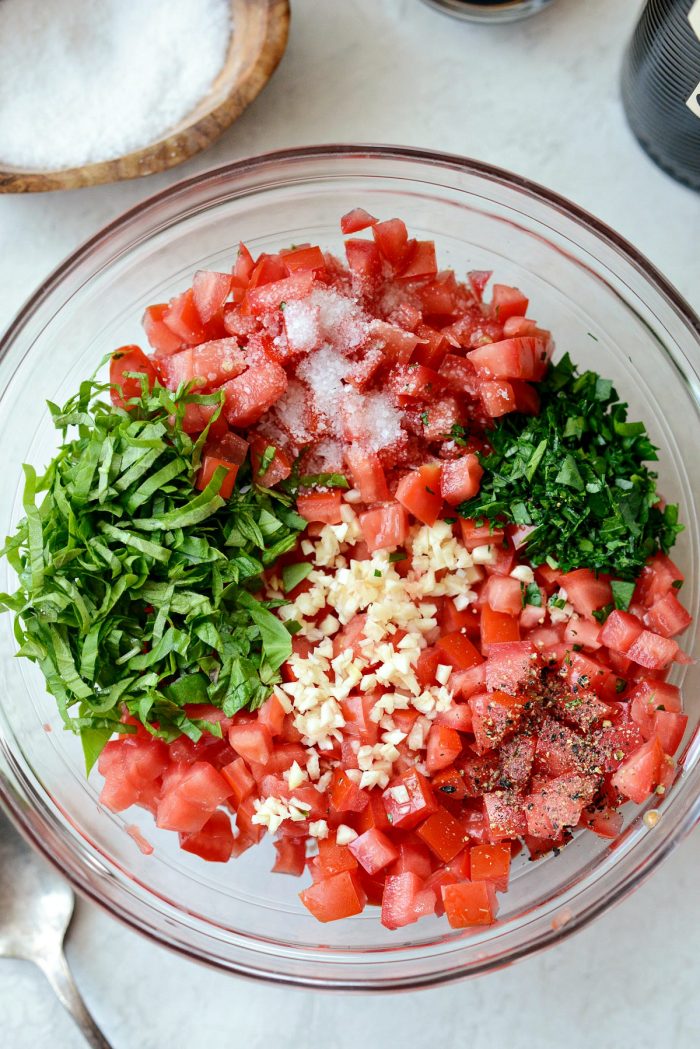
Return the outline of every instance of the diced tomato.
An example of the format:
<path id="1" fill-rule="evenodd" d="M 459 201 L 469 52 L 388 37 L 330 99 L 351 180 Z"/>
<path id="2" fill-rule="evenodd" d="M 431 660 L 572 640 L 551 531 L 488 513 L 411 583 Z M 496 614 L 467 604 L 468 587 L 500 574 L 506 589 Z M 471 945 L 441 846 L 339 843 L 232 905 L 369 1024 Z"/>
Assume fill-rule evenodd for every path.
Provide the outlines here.
<path id="1" fill-rule="evenodd" d="M 590 689 L 605 701 L 615 700 L 618 694 L 617 677 L 608 667 L 601 662 L 580 652 L 573 652 L 567 655 L 562 670 L 566 672 L 566 679 L 572 687 Z"/>
<path id="2" fill-rule="evenodd" d="M 430 730 L 428 738 L 426 764 L 429 773 L 433 773 L 450 766 L 462 751 L 462 741 L 458 732 L 444 725 L 434 723 Z"/>
<path id="3" fill-rule="evenodd" d="M 463 632 L 454 632 L 443 636 L 437 641 L 437 646 L 445 663 L 449 664 L 458 670 L 466 670 L 482 662 L 482 658 L 478 650 Z"/>
<path id="4" fill-rule="evenodd" d="M 195 478 L 195 488 L 201 491 L 205 489 L 212 480 L 217 469 L 221 468 L 226 471 L 217 494 L 224 499 L 229 499 L 233 491 L 238 470 L 238 466 L 224 459 L 211 455 L 205 455 L 202 461 L 202 465 Z"/>
<path id="5" fill-rule="evenodd" d="M 246 761 L 262 765 L 266 765 L 272 755 L 272 739 L 269 727 L 257 721 L 249 724 L 235 724 L 230 727 L 228 737 L 230 745 L 236 753 Z"/>
<path id="6" fill-rule="evenodd" d="M 437 275 L 437 267 L 435 246 L 432 241 L 414 241 L 407 244 L 403 265 L 396 278 L 401 281 L 409 281 Z"/>
<path id="7" fill-rule="evenodd" d="M 170 329 L 164 322 L 163 318 L 168 309 L 168 304 L 156 304 L 146 308 L 142 321 L 143 328 L 149 343 L 157 355 L 165 356 L 178 351 L 183 346 L 183 340 Z"/>
<path id="8" fill-rule="evenodd" d="M 383 869 L 395 861 L 398 856 L 398 852 L 388 837 L 381 831 L 375 828 L 370 828 L 351 842 L 348 847 L 355 858 L 365 871 L 372 875 Z"/>
<path id="9" fill-rule="evenodd" d="M 367 806 L 369 798 L 367 792 L 363 790 L 351 779 L 343 769 L 337 767 L 333 773 L 329 789 L 330 802 L 337 813 L 360 812 Z"/>
<path id="10" fill-rule="evenodd" d="M 272 872 L 300 876 L 304 873 L 306 862 L 306 844 L 303 838 L 296 839 L 287 837 L 274 842 L 276 857 Z"/>
<path id="11" fill-rule="evenodd" d="M 621 832 L 624 821 L 623 814 L 606 806 L 593 805 L 583 810 L 580 823 L 601 837 L 608 839 L 616 839 Z"/>
<path id="12" fill-rule="evenodd" d="M 391 219 L 374 223 L 372 227 L 372 233 L 381 255 L 393 266 L 397 268 L 403 264 L 406 257 L 408 246 L 408 233 L 405 223 L 399 219 Z"/>
<path id="13" fill-rule="evenodd" d="M 540 397 L 535 387 L 526 382 L 511 379 L 510 383 L 515 403 L 514 411 L 524 414 L 537 415 L 540 410 Z"/>
<path id="14" fill-rule="evenodd" d="M 504 530 L 493 528 L 488 522 L 484 524 L 478 524 L 472 519 L 460 518 L 460 526 L 463 543 L 470 552 L 481 546 L 493 546 L 501 544 L 504 539 Z"/>
<path id="15" fill-rule="evenodd" d="M 688 721 L 688 715 L 681 713 L 662 710 L 657 710 L 654 719 L 654 731 L 666 755 L 674 755 L 679 747 L 685 733 Z"/>
<path id="16" fill-rule="evenodd" d="M 562 575 L 559 579 L 559 584 L 566 592 L 568 600 L 580 615 L 591 617 L 594 612 L 612 603 L 612 593 L 609 581 L 602 577 L 597 577 L 590 569 L 579 569 Z"/>
<path id="17" fill-rule="evenodd" d="M 462 824 L 443 807 L 439 807 L 436 812 L 431 815 L 418 827 L 417 834 L 440 860 L 444 863 L 449 862 L 465 848 L 465 833 Z"/>
<path id="18" fill-rule="evenodd" d="M 497 913 L 497 904 L 494 887 L 487 880 L 444 885 L 441 889 L 444 911 L 452 928 L 459 928 L 493 924 Z"/>
<path id="19" fill-rule="evenodd" d="M 233 268 L 233 278 L 234 282 L 242 286 L 247 286 L 255 266 L 253 258 L 250 252 L 244 243 L 240 242 L 237 255 L 236 261 Z"/>
<path id="20" fill-rule="evenodd" d="M 437 463 L 427 463 L 417 469 L 412 471 L 401 478 L 396 491 L 396 498 L 399 503 L 422 523 L 431 526 L 436 522 L 442 507 L 442 498 L 440 492 L 441 464 Z"/>
<path id="21" fill-rule="evenodd" d="M 245 762 L 240 756 L 230 763 L 222 767 L 220 771 L 232 789 L 233 802 L 237 806 L 243 801 L 250 796 L 255 788 L 255 781 Z"/>
<path id="22" fill-rule="evenodd" d="M 519 616 L 523 607 L 523 588 L 520 581 L 509 576 L 492 575 L 488 580 L 481 593 L 481 598 L 493 611 L 504 613 L 511 616 Z"/>
<path id="23" fill-rule="evenodd" d="M 468 353 L 467 358 L 474 367 L 481 378 L 489 382 L 512 379 L 529 381 L 541 379 L 545 371 L 548 357 L 546 346 L 542 340 L 525 336 L 501 341 L 482 346 Z"/>
<path id="24" fill-rule="evenodd" d="M 291 274 L 301 270 L 321 271 L 325 269 L 326 265 L 324 254 L 318 246 L 310 246 L 306 247 L 300 247 L 281 253 L 284 264 L 289 272 Z"/>
<path id="25" fill-rule="evenodd" d="M 516 410 L 517 405 L 513 388 L 509 382 L 505 380 L 485 381 L 479 385 L 479 393 L 485 414 L 491 418 L 498 418 Z"/>
<path id="26" fill-rule="evenodd" d="M 309 522 L 315 521 L 329 524 L 340 524 L 342 520 L 341 511 L 342 501 L 340 489 L 325 492 L 317 491 L 297 496 L 297 512 Z"/>
<path id="27" fill-rule="evenodd" d="M 357 869 L 358 861 L 347 845 L 337 845 L 335 835 L 319 841 L 319 850 L 318 857 L 319 867 L 323 877 L 327 877 L 345 871 L 353 871 Z"/>
<path id="28" fill-rule="evenodd" d="M 614 610 L 609 615 L 599 634 L 601 643 L 614 650 L 623 653 L 627 653 L 634 642 L 640 635 L 643 628 L 641 622 L 634 616 L 626 612 Z"/>
<path id="29" fill-rule="evenodd" d="M 157 370 L 153 363 L 137 345 L 129 345 L 116 350 L 110 357 L 109 377 L 111 386 L 110 393 L 113 405 L 119 408 L 128 408 L 127 402 L 133 398 L 140 398 L 142 391 L 142 384 L 141 375 L 145 377 L 147 389 L 151 389 L 158 378 Z M 133 372 L 139 375 L 133 376 L 127 374 Z"/>
<path id="30" fill-rule="evenodd" d="M 458 732 L 471 733 L 473 728 L 471 713 L 470 709 L 466 703 L 455 703 L 451 707 L 444 711 L 440 711 L 436 716 L 434 725 L 443 726 Z"/>
<path id="31" fill-rule="evenodd" d="M 198 346 L 186 348 L 163 359 L 161 366 L 165 384 L 169 389 L 176 390 L 184 383 L 191 383 L 198 388 L 195 392 L 216 388 L 225 382 L 241 374 L 246 368 L 245 358 L 235 339 L 226 338 L 205 342 Z"/>
<path id="32" fill-rule="evenodd" d="M 352 444 L 346 451 L 346 457 L 355 487 L 358 489 L 365 504 L 371 504 L 377 502 L 385 502 L 390 498 L 384 470 L 376 453 L 366 451 L 356 444 Z"/>
<path id="33" fill-rule="evenodd" d="M 391 830 L 391 825 L 388 819 L 381 794 L 376 790 L 371 790 L 369 794 L 367 807 L 353 817 L 353 827 L 361 834 L 370 829 L 375 829 L 387 832 Z"/>
<path id="34" fill-rule="evenodd" d="M 345 251 L 348 265 L 353 274 L 362 279 L 374 281 L 381 275 L 381 258 L 378 248 L 373 241 L 358 238 L 345 241 Z"/>
<path id="35" fill-rule="evenodd" d="M 186 345 L 195 345 L 205 340 L 205 332 L 203 322 L 197 310 L 192 289 L 188 290 L 171 300 L 162 315 L 162 322 Z"/>
<path id="36" fill-rule="evenodd" d="M 225 407 L 224 411 L 230 425 L 236 427 L 247 427 L 258 421 L 263 414 L 280 398 L 287 388 L 287 375 L 283 368 L 271 360 L 254 363 L 242 374 L 227 382 L 221 387 L 225 396 Z"/>
<path id="37" fill-rule="evenodd" d="M 626 797 L 638 804 L 642 803 L 656 788 L 660 783 L 664 751 L 658 737 L 654 736 L 630 755 L 620 766 L 612 778 L 613 785 Z"/>
<path id="38" fill-rule="evenodd" d="M 536 665 L 534 648 L 529 641 L 513 641 L 496 643 L 489 642 L 489 652 L 485 670 L 487 690 L 492 691 L 498 690 L 515 694 L 528 683 Z"/>
<path id="39" fill-rule="evenodd" d="M 281 734 L 284 725 L 285 711 L 280 701 L 274 692 L 269 697 L 259 709 L 257 715 L 257 720 L 259 724 L 267 728 L 273 737 Z"/>
<path id="40" fill-rule="evenodd" d="M 492 883 L 497 890 L 505 892 L 508 888 L 511 859 L 511 851 L 509 845 L 495 844 L 473 846 L 470 850 L 470 874 L 472 882 L 485 881 Z"/>
<path id="41" fill-rule="evenodd" d="M 245 297 L 243 309 L 253 314 L 261 314 L 271 310 L 277 310 L 281 308 L 282 303 L 301 300 L 305 298 L 312 289 L 315 274 L 310 270 L 305 269 L 276 280 L 248 290 Z M 288 255 L 282 265 L 286 267 Z"/>
<path id="42" fill-rule="evenodd" d="M 474 747 L 479 755 L 498 746 L 504 738 L 516 731 L 523 710 L 524 700 L 520 697 L 503 692 L 495 691 L 494 692 L 473 696 L 468 701 L 472 714 L 472 721 L 475 740 Z"/>
<path id="43" fill-rule="evenodd" d="M 193 299 L 198 315 L 206 325 L 222 309 L 231 289 L 232 275 L 223 273 L 204 270 L 200 270 L 195 273 L 193 280 Z"/>
<path id="44" fill-rule="evenodd" d="M 673 589 L 678 589 L 684 581 L 684 575 L 671 559 L 661 552 L 657 552 L 642 569 L 635 593 L 635 599 L 642 603 L 646 608 L 650 608 Z"/>
<path id="45" fill-rule="evenodd" d="M 423 881 L 428 878 L 432 870 L 432 859 L 430 851 L 425 844 L 410 838 L 406 841 L 401 841 L 398 847 L 398 857 L 391 869 L 390 874 L 401 874 L 409 872 L 414 874 Z"/>
<path id="46" fill-rule="evenodd" d="M 484 605 L 481 610 L 481 637 L 482 649 L 488 652 L 491 645 L 498 645 L 520 641 L 519 617 L 494 610 L 488 605 Z"/>
<path id="47" fill-rule="evenodd" d="M 564 642 L 572 647 L 577 646 L 596 651 L 602 646 L 601 637 L 601 629 L 597 622 L 573 615 L 567 622 L 564 633 Z"/>
<path id="48" fill-rule="evenodd" d="M 676 657 L 679 651 L 679 646 L 675 641 L 645 629 L 639 635 L 627 651 L 628 657 L 641 666 L 651 670 L 661 670 L 668 666 Z"/>
<path id="49" fill-rule="evenodd" d="M 379 339 L 386 357 L 396 364 L 403 365 L 407 364 L 420 340 L 418 336 L 388 323 L 376 320 L 373 325 L 373 335 Z"/>
<path id="50" fill-rule="evenodd" d="M 646 626 L 655 633 L 668 638 L 683 632 L 692 623 L 692 617 L 679 601 L 674 590 L 670 590 L 666 595 L 655 602 L 647 612 L 644 618 Z"/>
<path id="51" fill-rule="evenodd" d="M 410 872 L 387 876 L 382 901 L 381 922 L 386 928 L 395 929 L 411 924 L 420 918 L 434 913 L 436 901 L 435 892 L 424 887 L 418 876 Z"/>
<path id="52" fill-rule="evenodd" d="M 300 900 L 319 922 L 329 922 L 361 913 L 366 903 L 366 895 L 349 871 L 342 872 L 322 879 L 299 894 Z"/>
<path id="53" fill-rule="evenodd" d="M 497 842 L 522 836 L 526 830 L 526 819 L 522 802 L 514 797 L 510 798 L 501 791 L 497 793 L 487 793 L 483 795 L 484 806 L 489 828 L 489 837 L 492 842 Z"/>
<path id="54" fill-rule="evenodd" d="M 411 829 L 437 809 L 437 803 L 429 783 L 416 769 L 410 769 L 400 776 L 383 792 L 383 799 L 387 816 L 393 828 Z"/>
<path id="55" fill-rule="evenodd" d="M 480 637 L 480 613 L 476 604 L 469 604 L 466 609 L 458 610 L 452 598 L 445 598 L 438 614 L 438 621 L 442 632 L 446 634 L 462 630 L 469 636 L 475 638 Z"/>
<path id="56" fill-rule="evenodd" d="M 248 286 L 251 290 L 264 285 L 276 283 L 286 277 L 287 271 L 282 258 L 276 254 L 262 253 L 258 258 L 250 274 Z"/>
<path id="57" fill-rule="evenodd" d="M 524 803 L 528 833 L 541 838 L 554 838 L 563 830 L 578 823 L 583 807 L 589 804 L 597 788 L 597 782 L 594 778 L 571 773 L 549 780 L 537 791 L 527 796 Z"/>
<path id="58" fill-rule="evenodd" d="M 498 320 L 503 323 L 510 317 L 524 317 L 528 309 L 529 301 L 517 288 L 500 284 L 494 284 L 492 290 L 492 302 L 497 312 Z"/>
<path id="59" fill-rule="evenodd" d="M 404 544 L 408 535 L 409 522 L 406 510 L 400 503 L 388 503 L 381 507 L 361 514 L 359 520 L 364 539 L 370 552 L 382 549 L 393 549 Z"/>
<path id="60" fill-rule="evenodd" d="M 378 221 L 365 210 L 361 208 L 356 208 L 343 215 L 340 224 L 342 233 L 347 235 L 360 231 L 374 225 Z"/>
<path id="61" fill-rule="evenodd" d="M 482 663 L 467 670 L 457 672 L 452 674 L 449 681 L 449 686 L 455 699 L 467 699 L 476 692 L 483 691 L 486 686 L 486 671 L 487 663 Z"/>
<path id="62" fill-rule="evenodd" d="M 231 788 L 226 780 L 208 762 L 198 761 L 184 768 L 164 789 L 162 797 L 158 804 L 156 821 L 159 828 L 179 831 L 185 833 L 195 833 L 201 830 L 213 812 L 231 793 Z"/>
<path id="63" fill-rule="evenodd" d="M 476 455 L 470 453 L 458 459 L 444 462 L 442 468 L 440 483 L 440 492 L 443 499 L 451 506 L 456 506 L 461 502 L 472 498 L 478 493 L 480 482 L 483 475 L 483 469 Z"/>
<path id="64" fill-rule="evenodd" d="M 180 847 L 184 850 L 199 856 L 209 862 L 228 862 L 232 855 L 234 840 L 230 817 L 223 812 L 217 810 L 209 818 L 199 832 L 180 833 Z"/>
<path id="65" fill-rule="evenodd" d="M 422 650 L 418 658 L 416 666 L 416 676 L 420 685 L 424 688 L 435 683 L 435 674 L 442 657 L 438 647 L 429 647 Z"/>

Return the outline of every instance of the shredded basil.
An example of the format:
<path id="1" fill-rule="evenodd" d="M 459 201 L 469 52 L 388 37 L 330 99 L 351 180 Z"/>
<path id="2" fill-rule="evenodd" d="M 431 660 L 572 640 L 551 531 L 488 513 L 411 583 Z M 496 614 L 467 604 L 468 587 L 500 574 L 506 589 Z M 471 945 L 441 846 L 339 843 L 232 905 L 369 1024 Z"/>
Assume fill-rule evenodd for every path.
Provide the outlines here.
<path id="1" fill-rule="evenodd" d="M 214 406 L 213 422 L 221 409 L 221 396 L 155 388 L 130 401 L 128 411 L 101 400 L 108 387 L 89 380 L 63 408 L 49 405 L 62 444 L 42 477 L 25 466 L 24 517 L 2 551 L 19 577 L 18 590 L 0 597 L 0 607 L 13 611 L 20 653 L 40 665 L 66 725 L 81 736 L 88 771 L 113 732 L 130 730 L 122 721 L 124 709 L 154 734 L 169 741 L 183 733 L 197 740 L 209 723 L 192 715 L 192 705 L 210 704 L 230 715 L 245 707 L 255 709 L 267 698 L 291 649 L 291 632 L 256 595 L 264 568 L 293 547 L 305 522 L 294 512 L 292 497 L 251 484 L 249 462 L 241 468 L 240 481 L 227 501 L 218 494 L 227 472 L 219 467 L 203 491 L 193 488 L 207 432 L 195 439 L 185 432 L 182 424 L 188 403 Z"/>

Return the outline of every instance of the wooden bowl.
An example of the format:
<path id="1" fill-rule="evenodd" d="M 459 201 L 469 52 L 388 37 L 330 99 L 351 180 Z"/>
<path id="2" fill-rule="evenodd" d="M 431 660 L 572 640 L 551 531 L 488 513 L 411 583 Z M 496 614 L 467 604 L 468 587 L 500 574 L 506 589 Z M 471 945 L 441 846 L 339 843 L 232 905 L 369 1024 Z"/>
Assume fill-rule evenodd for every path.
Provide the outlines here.
<path id="1" fill-rule="evenodd" d="M 115 159 L 54 171 L 26 170 L 0 165 L 0 192 L 35 192 L 69 189 L 150 175 L 177 165 L 210 145 L 228 128 L 265 86 L 281 59 L 287 43 L 290 15 L 289 0 L 231 0 L 233 31 L 225 64 L 208 93 L 193 112 L 165 136 L 152 144 Z"/>

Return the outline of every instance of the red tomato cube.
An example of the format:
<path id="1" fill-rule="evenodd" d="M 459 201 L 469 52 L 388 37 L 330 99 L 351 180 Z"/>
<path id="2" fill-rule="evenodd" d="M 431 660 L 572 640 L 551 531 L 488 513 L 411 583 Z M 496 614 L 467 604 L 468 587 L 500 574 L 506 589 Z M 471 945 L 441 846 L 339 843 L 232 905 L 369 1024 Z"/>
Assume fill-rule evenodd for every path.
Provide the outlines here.
<path id="1" fill-rule="evenodd" d="M 440 860 L 444 863 L 450 862 L 464 849 L 466 842 L 465 830 L 461 823 L 444 808 L 440 806 L 437 811 L 426 819 L 417 829 L 417 834 Z"/>
<path id="2" fill-rule="evenodd" d="M 487 881 L 493 884 L 497 890 L 505 892 L 508 888 L 511 859 L 511 851 L 509 845 L 497 844 L 486 844 L 472 847 L 470 851 L 470 875 L 472 881 Z"/>
<path id="3" fill-rule="evenodd" d="M 181 849 L 199 856 L 209 862 L 228 862 L 232 855 L 234 840 L 230 817 L 223 812 L 215 811 L 199 831 L 190 833 L 180 833 L 179 837 Z"/>
<path id="4" fill-rule="evenodd" d="M 402 477 L 396 491 L 396 498 L 411 514 L 424 524 L 431 526 L 436 522 L 442 507 L 442 498 L 440 494 L 440 485 L 441 467 L 439 463 L 428 463 Z"/>
<path id="5" fill-rule="evenodd" d="M 470 453 L 458 459 L 444 462 L 442 467 L 440 487 L 441 496 L 450 506 L 455 506 L 464 501 L 473 498 L 478 492 L 483 470 L 476 455 Z"/>
<path id="6" fill-rule="evenodd" d="M 324 923 L 349 917 L 361 913 L 366 903 L 366 895 L 349 871 L 344 871 L 322 879 L 299 894 L 300 900 L 315 918 Z"/>
<path id="7" fill-rule="evenodd" d="M 389 503 L 379 508 L 368 511 L 360 515 L 360 525 L 365 541 L 370 552 L 381 549 L 392 549 L 405 543 L 408 535 L 409 521 L 405 508 L 398 503 Z"/>
<path id="8" fill-rule="evenodd" d="M 435 722 L 432 726 L 428 735 L 426 761 L 426 767 L 431 774 L 452 765 L 462 750 L 462 742 L 459 732 L 443 724 Z M 465 704 L 463 708 L 468 709 Z"/>
<path id="9" fill-rule="evenodd" d="M 402 774 L 397 780 L 384 791 L 383 798 L 387 816 L 393 828 L 408 830 L 414 827 L 437 809 L 437 803 L 429 783 L 416 769 L 410 769 Z"/>
<path id="10" fill-rule="evenodd" d="M 441 889 L 443 906 L 450 925 L 454 928 L 460 928 L 493 924 L 498 909 L 494 886 L 485 881 L 478 881 L 444 885 Z"/>
<path id="11" fill-rule="evenodd" d="M 496 310 L 498 319 L 502 323 L 513 316 L 524 317 L 528 309 L 529 301 L 517 288 L 500 284 L 494 284 L 492 290 L 492 303 Z"/>
<path id="12" fill-rule="evenodd" d="M 342 520 L 341 510 L 342 500 L 340 489 L 326 492 L 315 492 L 299 495 L 297 499 L 297 512 L 309 522 L 319 522 L 329 524 L 340 524 Z"/>
<path id="13" fill-rule="evenodd" d="M 432 890 L 426 888 L 418 876 L 410 872 L 392 875 L 386 879 L 382 901 L 381 922 L 386 928 L 395 929 L 411 924 L 420 918 L 435 913 L 436 895 Z"/>
<path id="14" fill-rule="evenodd" d="M 348 847 L 350 851 L 362 868 L 370 874 L 376 873 L 395 861 L 398 857 L 398 851 L 386 835 L 376 828 L 370 828 L 351 842 Z"/>
<path id="15" fill-rule="evenodd" d="M 229 744 L 245 761 L 265 765 L 270 759 L 272 752 L 272 738 L 268 727 L 256 721 L 251 723 L 235 724 L 229 728 L 228 736 Z"/>

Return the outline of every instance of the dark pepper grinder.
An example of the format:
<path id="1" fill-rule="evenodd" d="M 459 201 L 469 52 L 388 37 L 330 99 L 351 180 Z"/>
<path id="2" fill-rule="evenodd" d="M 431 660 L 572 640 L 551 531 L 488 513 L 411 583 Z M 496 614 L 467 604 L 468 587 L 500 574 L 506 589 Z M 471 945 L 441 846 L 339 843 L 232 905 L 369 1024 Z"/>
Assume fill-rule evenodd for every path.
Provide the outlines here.
<path id="1" fill-rule="evenodd" d="M 622 74 L 622 96 L 628 122 L 643 148 L 657 164 L 675 178 L 700 191 L 700 0 L 648 0 L 625 55 Z"/>

